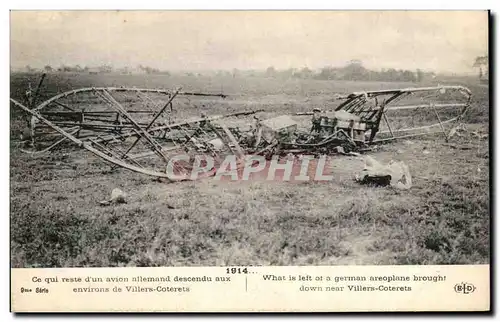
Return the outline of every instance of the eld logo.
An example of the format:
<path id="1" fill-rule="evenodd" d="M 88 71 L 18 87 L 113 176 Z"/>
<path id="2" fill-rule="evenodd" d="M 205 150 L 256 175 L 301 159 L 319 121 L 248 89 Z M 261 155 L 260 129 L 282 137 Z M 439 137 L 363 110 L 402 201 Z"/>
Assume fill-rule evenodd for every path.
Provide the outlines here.
<path id="1" fill-rule="evenodd" d="M 457 283 L 454 287 L 455 292 L 459 293 L 468 294 L 472 293 L 475 291 L 476 287 L 472 284 L 461 282 L 463 283 Z"/>

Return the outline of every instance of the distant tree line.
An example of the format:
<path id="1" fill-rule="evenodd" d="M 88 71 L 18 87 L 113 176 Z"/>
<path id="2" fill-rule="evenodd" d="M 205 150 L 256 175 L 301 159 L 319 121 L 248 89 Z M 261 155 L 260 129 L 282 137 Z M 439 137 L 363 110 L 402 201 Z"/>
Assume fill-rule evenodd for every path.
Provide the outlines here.
<path id="1" fill-rule="evenodd" d="M 75 65 L 72 66 L 64 64 L 58 67 L 53 67 L 50 65 L 44 65 L 43 71 L 48 73 L 57 72 L 85 73 L 97 74 L 108 73 L 115 73 L 126 74 L 139 73 L 152 74 L 171 75 L 168 71 L 161 70 L 157 68 L 149 67 L 151 66 L 138 65 L 135 69 L 127 67 L 119 68 L 114 68 L 113 66 L 105 64 L 98 66 L 94 67 Z M 29 65 L 26 65 L 24 69 L 27 73 L 42 71 L 39 69 L 33 68 Z"/>
<path id="2" fill-rule="evenodd" d="M 334 80 L 367 81 L 402 82 L 420 82 L 426 79 L 433 79 L 436 75 L 432 72 L 425 72 L 420 69 L 414 71 L 405 69 L 399 69 L 391 68 L 379 70 L 373 70 L 366 68 L 360 60 L 351 60 L 345 66 L 339 67 L 326 66 L 317 70 L 312 70 L 307 67 L 299 68 L 290 68 L 283 70 L 279 70 L 270 65 L 266 70 L 240 70 L 238 69 L 213 71 L 213 75 L 235 77 L 268 77 L 284 79 L 296 78 L 301 79 Z M 96 67 L 92 67 L 76 65 L 71 66 L 67 65 L 62 65 L 58 67 L 53 67 L 47 64 L 42 70 L 46 72 L 62 72 L 83 73 L 98 74 L 109 73 L 132 74 L 146 74 L 171 75 L 170 72 L 149 66 L 140 64 L 134 68 L 127 67 L 119 68 L 115 68 L 110 65 L 105 64 Z M 480 78 L 484 73 L 484 61 L 488 59 L 483 57 L 479 57 L 474 65 L 480 67 Z M 186 76 L 201 76 L 202 74 L 194 72 L 183 72 L 182 74 Z M 24 71 L 31 72 L 41 71 L 27 65 Z M 210 71 L 207 75 L 211 75 Z"/>
<path id="3" fill-rule="evenodd" d="M 426 78 L 431 78 L 436 75 L 433 73 L 425 72 L 419 69 L 415 71 L 391 68 L 378 71 L 368 69 L 364 67 L 361 61 L 357 60 L 352 60 L 342 67 L 336 67 L 326 66 L 317 71 L 316 72 L 306 67 L 299 69 L 276 70 L 275 68 L 271 66 L 266 69 L 265 76 L 270 77 L 280 77 L 305 79 L 309 78 L 321 80 L 340 80 L 363 81 L 381 81 L 390 82 L 394 81 L 409 82 L 419 82 Z"/>
<path id="4" fill-rule="evenodd" d="M 169 75 L 171 74 L 167 71 L 163 71 L 157 68 L 155 68 L 148 66 L 139 65 L 138 67 L 139 69 L 140 70 L 147 74 L 165 74 Z"/>

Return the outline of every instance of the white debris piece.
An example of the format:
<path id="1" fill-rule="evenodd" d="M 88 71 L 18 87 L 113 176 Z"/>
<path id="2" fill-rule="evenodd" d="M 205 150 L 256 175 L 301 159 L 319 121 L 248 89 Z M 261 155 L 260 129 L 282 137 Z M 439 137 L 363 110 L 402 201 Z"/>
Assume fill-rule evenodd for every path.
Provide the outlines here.
<path id="1" fill-rule="evenodd" d="M 197 149 L 204 149 L 204 145 L 199 142 L 196 138 L 192 137 L 191 139 L 190 137 L 190 142 L 192 142 Z"/>
<path id="2" fill-rule="evenodd" d="M 342 146 L 338 146 L 334 148 L 335 151 L 340 154 L 345 154 L 345 151 L 343 147 Z"/>
<path id="3" fill-rule="evenodd" d="M 102 201 L 100 201 L 100 204 L 103 205 L 109 205 L 112 203 L 125 203 L 127 202 L 126 197 L 127 199 L 127 194 L 121 190 L 117 188 L 114 188 L 111 193 L 111 195 L 110 199 Z"/>
<path id="4" fill-rule="evenodd" d="M 216 139 L 210 140 L 208 143 L 212 149 L 216 151 L 220 151 L 224 148 L 224 144 L 221 139 L 217 138 Z"/>
<path id="5" fill-rule="evenodd" d="M 412 184 L 412 178 L 407 165 L 402 161 L 391 161 L 388 167 L 391 172 L 391 186 L 398 189 L 405 190 L 411 188 Z"/>
<path id="6" fill-rule="evenodd" d="M 387 165 L 382 164 L 368 155 L 365 159 L 365 167 L 357 177 L 356 175 L 356 181 L 363 183 L 376 183 L 380 185 L 389 185 L 395 188 L 405 190 L 411 188 L 412 184 L 412 179 L 408 167 L 404 162 L 391 160 Z"/>
<path id="7" fill-rule="evenodd" d="M 121 190 L 117 188 L 114 188 L 112 191 L 110 201 L 114 203 L 126 203 L 126 197 L 127 197 L 126 193 Z"/>

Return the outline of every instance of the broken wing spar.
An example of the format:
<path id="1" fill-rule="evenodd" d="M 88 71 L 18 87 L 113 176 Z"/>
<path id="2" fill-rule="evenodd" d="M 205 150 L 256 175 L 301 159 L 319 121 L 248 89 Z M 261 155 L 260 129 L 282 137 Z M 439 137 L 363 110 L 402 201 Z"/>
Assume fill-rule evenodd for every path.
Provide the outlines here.
<path id="1" fill-rule="evenodd" d="M 44 108 L 53 103 L 58 104 L 55 102 L 63 98 L 81 93 L 94 92 L 120 92 L 143 93 L 153 93 L 166 95 L 170 97 L 173 93 L 171 90 L 161 89 L 137 88 L 119 87 L 89 87 L 85 88 L 81 88 L 64 92 L 53 97 L 45 101 L 36 107 L 35 110 L 40 110 Z M 210 96 L 217 97 L 226 98 L 227 96 L 223 94 L 204 93 L 196 92 L 181 92 L 178 90 L 178 95 L 191 96 Z"/>

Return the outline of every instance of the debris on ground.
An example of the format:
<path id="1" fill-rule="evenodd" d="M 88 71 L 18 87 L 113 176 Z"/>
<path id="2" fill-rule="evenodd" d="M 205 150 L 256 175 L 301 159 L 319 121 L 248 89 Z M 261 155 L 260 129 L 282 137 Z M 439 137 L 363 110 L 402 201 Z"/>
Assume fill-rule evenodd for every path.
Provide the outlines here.
<path id="1" fill-rule="evenodd" d="M 342 154 L 346 154 L 346 153 L 343 147 L 341 146 L 337 146 L 339 147 L 335 147 L 334 150 L 337 153 Z"/>
<path id="2" fill-rule="evenodd" d="M 453 149 L 466 150 L 476 149 L 478 147 L 470 144 L 466 145 L 448 144 L 443 144 L 443 145 Z"/>
<path id="3" fill-rule="evenodd" d="M 109 205 L 115 203 L 113 204 L 127 203 L 127 194 L 118 188 L 114 188 L 111 193 L 111 196 L 109 200 L 101 201 L 100 204 L 103 205 Z"/>
<path id="4" fill-rule="evenodd" d="M 386 166 L 369 156 L 365 157 L 365 166 L 359 175 L 357 175 L 355 180 L 363 184 L 372 184 L 378 186 L 391 186 L 394 188 L 404 190 L 411 188 L 412 184 L 412 179 L 407 165 L 402 161 L 397 161 L 391 160 Z"/>
<path id="5" fill-rule="evenodd" d="M 487 133 L 480 133 L 476 131 L 475 131 L 471 133 L 473 134 L 472 135 L 477 138 L 481 140 L 486 139 L 488 138 L 489 134 Z"/>
<path id="6" fill-rule="evenodd" d="M 465 125 L 462 123 L 459 124 L 451 129 L 448 135 L 448 139 L 449 139 L 455 136 L 460 137 L 462 137 L 465 133 L 466 135 L 467 129 L 466 130 Z"/>

